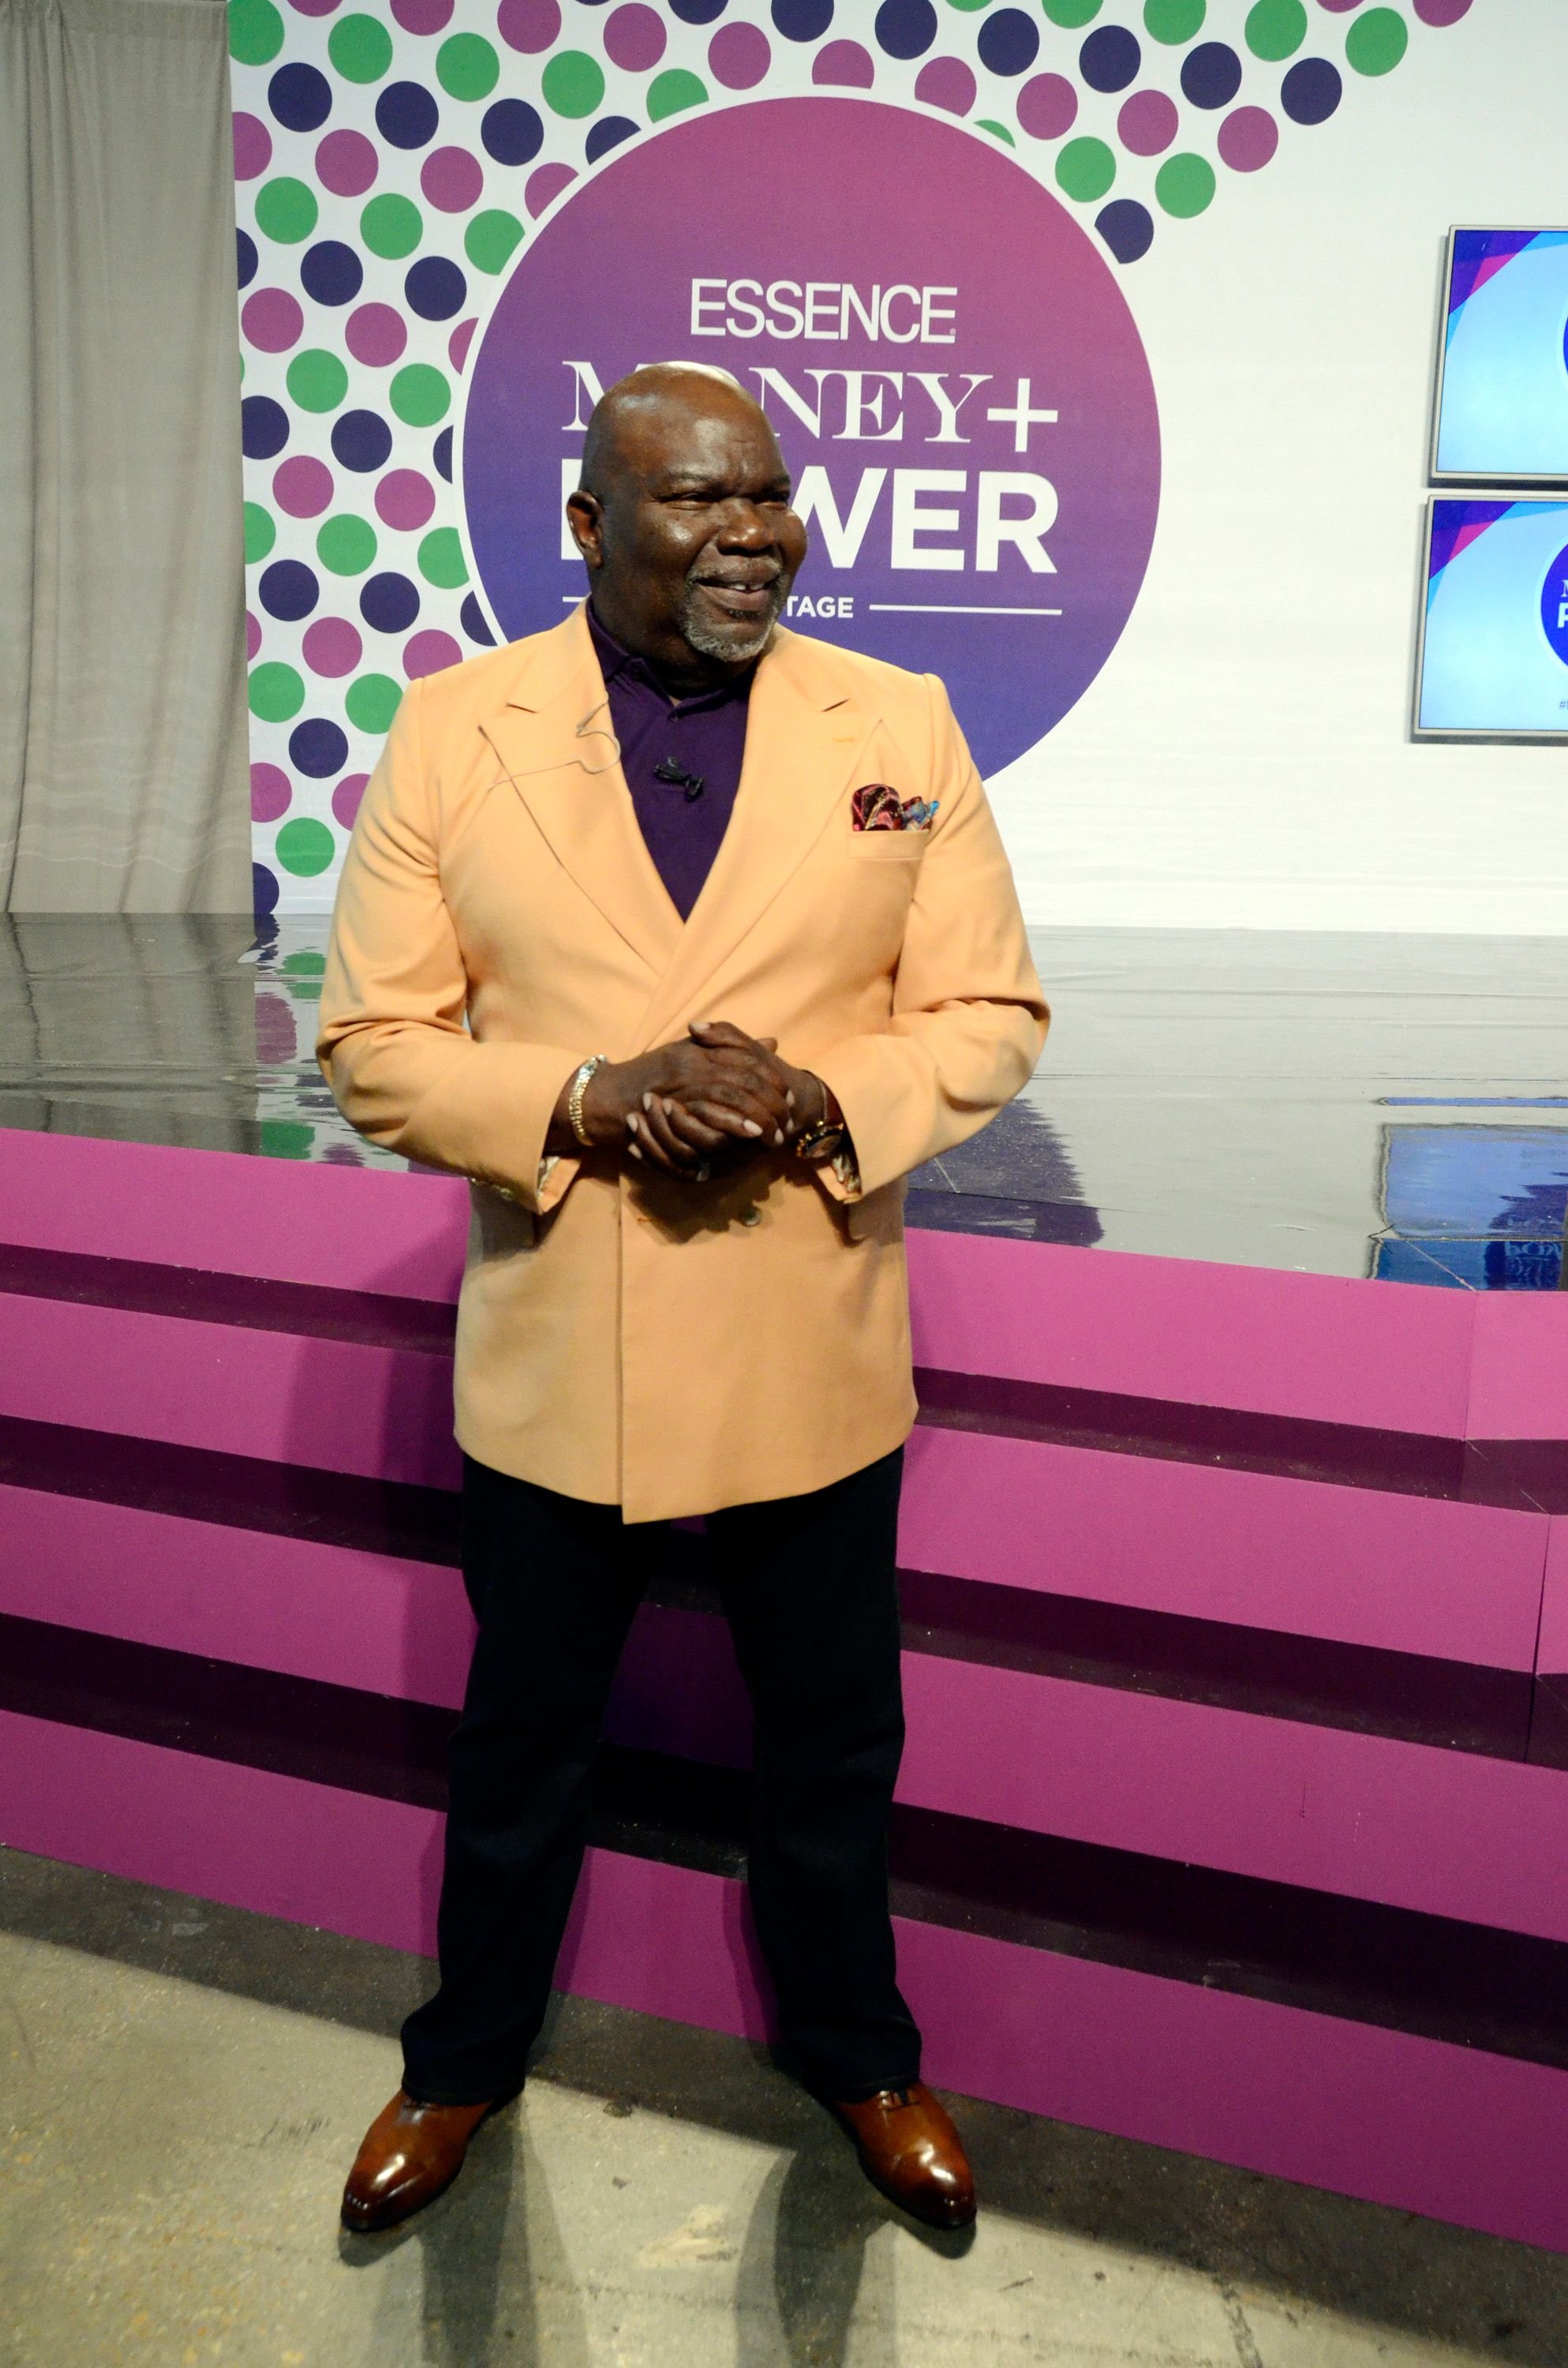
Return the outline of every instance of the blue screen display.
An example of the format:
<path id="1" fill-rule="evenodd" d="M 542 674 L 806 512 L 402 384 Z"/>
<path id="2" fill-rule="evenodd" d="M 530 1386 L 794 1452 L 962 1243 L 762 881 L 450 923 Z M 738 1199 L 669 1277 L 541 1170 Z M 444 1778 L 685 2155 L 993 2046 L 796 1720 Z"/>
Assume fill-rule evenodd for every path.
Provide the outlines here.
<path id="1" fill-rule="evenodd" d="M 1568 230 L 1460 229 L 1451 234 L 1446 329 L 1434 455 L 1435 475 L 1482 480 L 1568 480 Z"/>
<path id="2" fill-rule="evenodd" d="M 1415 719 L 1417 731 L 1440 734 L 1568 734 L 1568 500 L 1488 501 L 1437 498 L 1431 505 L 1426 614 Z"/>

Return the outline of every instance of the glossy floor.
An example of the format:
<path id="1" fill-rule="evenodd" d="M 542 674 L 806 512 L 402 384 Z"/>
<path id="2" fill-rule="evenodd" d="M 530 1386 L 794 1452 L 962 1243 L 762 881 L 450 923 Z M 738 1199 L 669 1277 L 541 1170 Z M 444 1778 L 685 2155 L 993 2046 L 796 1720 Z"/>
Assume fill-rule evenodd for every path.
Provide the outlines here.
<path id="1" fill-rule="evenodd" d="M 397 2021 L 428 1986 L 425 1961 L 13 1852 L 0 1851 L 0 2357 L 20 2368 L 115 2361 L 126 2368 L 1460 2368 L 1484 2361 L 1554 2368 L 1568 2355 L 1568 2262 L 1529 2248 L 993 2106 L 953 2100 L 974 2157 L 983 2211 L 972 2239 L 923 2236 L 869 2189 L 829 2118 L 746 2043 L 574 1999 L 560 1999 L 523 2100 L 482 2132 L 459 2186 L 405 2230 L 370 2240 L 339 2234 L 336 2199 L 361 2129 L 397 2081 Z"/>
<path id="2" fill-rule="evenodd" d="M 1563 1289 L 1568 1186 L 1568 960 L 1561 939 L 1147 930 L 1038 932 L 1036 952 L 1056 1017 L 1044 1058 L 1027 1092 L 984 1133 L 913 1178 L 911 1219 L 929 1226 L 1463 1289 Z M 357 1138 L 336 1113 L 311 1054 L 328 924 L 322 917 L 284 918 L 258 939 L 248 919 L 13 916 L 0 924 L 0 1124 L 350 1164 L 402 1165 Z"/>

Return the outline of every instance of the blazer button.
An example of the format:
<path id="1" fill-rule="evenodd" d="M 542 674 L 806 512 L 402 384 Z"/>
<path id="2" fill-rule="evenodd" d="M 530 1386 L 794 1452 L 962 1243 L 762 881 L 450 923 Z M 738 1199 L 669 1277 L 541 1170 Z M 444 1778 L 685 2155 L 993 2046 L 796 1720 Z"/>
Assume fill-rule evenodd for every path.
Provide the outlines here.
<path id="1" fill-rule="evenodd" d="M 753 1205 L 742 1214 L 742 1224 L 748 1227 L 754 1227 L 762 1222 L 763 1212 L 761 1207 Z"/>

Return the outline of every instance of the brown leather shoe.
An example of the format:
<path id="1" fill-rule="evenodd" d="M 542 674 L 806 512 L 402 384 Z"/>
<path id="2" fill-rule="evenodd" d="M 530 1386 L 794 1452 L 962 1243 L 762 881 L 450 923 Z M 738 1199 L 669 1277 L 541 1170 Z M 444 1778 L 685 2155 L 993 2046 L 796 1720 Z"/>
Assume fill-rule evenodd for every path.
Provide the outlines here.
<path id="1" fill-rule="evenodd" d="M 956 2127 L 942 2105 L 922 2082 L 900 2089 L 884 2090 L 861 2102 L 834 2101 L 833 2108 L 856 2142 L 862 2169 L 874 2186 L 913 2216 L 934 2227 L 951 2230 L 968 2226 L 976 2217 L 976 2201 L 972 2173 Z"/>
<path id="2" fill-rule="evenodd" d="M 475 2129 L 506 2099 L 467 2105 L 422 2104 L 400 2089 L 369 2128 L 362 2143 L 344 2191 L 341 2212 L 344 2226 L 357 2233 L 381 2231 L 401 2224 L 441 2194 L 458 2176 Z"/>

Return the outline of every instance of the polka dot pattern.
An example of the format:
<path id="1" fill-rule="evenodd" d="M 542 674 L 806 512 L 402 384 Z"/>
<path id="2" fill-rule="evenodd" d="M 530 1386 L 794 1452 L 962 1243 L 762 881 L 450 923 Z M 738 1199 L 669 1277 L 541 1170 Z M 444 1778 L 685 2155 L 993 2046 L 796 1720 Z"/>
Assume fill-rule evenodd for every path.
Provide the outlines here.
<path id="1" fill-rule="evenodd" d="M 539 224 L 616 150 L 688 113 L 779 85 L 853 92 L 938 111 L 1007 146 L 1076 210 L 1117 267 L 1129 268 L 1238 183 L 1398 67 L 1410 45 L 1465 18 L 1473 0 L 229 0 L 245 482 L 246 641 L 256 755 L 252 781 L 258 894 L 265 903 L 333 872 L 404 685 L 494 646 L 495 634 L 468 575 L 454 486 L 453 421 L 494 290 Z"/>

